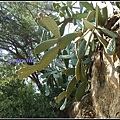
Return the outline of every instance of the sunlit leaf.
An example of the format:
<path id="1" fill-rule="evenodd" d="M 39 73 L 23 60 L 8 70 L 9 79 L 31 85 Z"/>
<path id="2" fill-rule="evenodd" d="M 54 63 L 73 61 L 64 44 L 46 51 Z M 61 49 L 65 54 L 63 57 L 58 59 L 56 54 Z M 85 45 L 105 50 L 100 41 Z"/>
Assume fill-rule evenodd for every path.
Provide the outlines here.
<path id="1" fill-rule="evenodd" d="M 82 33 L 80 32 L 76 33 L 70 33 L 62 37 L 59 41 L 58 46 L 60 50 L 64 49 L 71 41 L 78 37 L 82 35 Z"/>
<path id="2" fill-rule="evenodd" d="M 61 92 L 58 96 L 59 97 L 55 97 L 56 103 L 59 103 L 66 95 L 66 91 Z"/>
<path id="3" fill-rule="evenodd" d="M 85 19 L 83 19 L 83 23 L 86 29 L 95 29 L 95 26 L 91 23 Z"/>
<path id="4" fill-rule="evenodd" d="M 58 47 L 55 47 L 51 49 L 45 53 L 43 57 L 40 61 L 38 65 L 38 70 L 41 71 L 42 69 L 47 67 L 52 61 L 56 56 L 59 50 Z"/>
<path id="5" fill-rule="evenodd" d="M 54 21 L 55 20 L 49 17 L 43 16 L 41 19 L 41 20 L 46 27 L 53 33 L 56 38 L 60 38 L 61 37 L 59 29 L 56 22 Z"/>
<path id="6" fill-rule="evenodd" d="M 52 46 L 59 41 L 57 40 L 59 39 L 50 39 L 52 40 L 48 40 L 44 41 L 37 45 L 35 49 L 34 50 L 35 54 L 39 54 L 40 52 L 44 51 Z"/>
<path id="7" fill-rule="evenodd" d="M 18 77 L 21 79 L 28 77 L 28 76 L 36 71 L 37 71 L 38 67 L 37 65 L 32 65 L 34 66 L 28 66 L 20 69 L 15 73 L 20 76 Z"/>

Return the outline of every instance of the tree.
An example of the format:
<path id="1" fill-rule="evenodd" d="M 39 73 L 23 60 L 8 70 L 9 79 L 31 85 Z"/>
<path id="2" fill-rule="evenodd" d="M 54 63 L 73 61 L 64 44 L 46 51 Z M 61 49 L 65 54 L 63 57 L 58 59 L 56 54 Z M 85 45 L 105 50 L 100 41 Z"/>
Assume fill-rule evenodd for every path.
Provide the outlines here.
<path id="1" fill-rule="evenodd" d="M 42 74 L 39 75 L 44 79 L 42 84 L 45 84 L 47 89 L 54 88 L 60 88 L 63 90 L 55 99 L 57 103 L 63 101 L 63 105 L 60 108 L 60 110 L 64 110 L 70 98 L 73 98 L 73 94 L 76 101 L 82 102 L 84 97 L 92 93 L 91 99 L 93 99 L 93 104 L 95 111 L 95 116 L 92 117 L 116 118 L 120 116 L 119 105 L 119 57 L 120 59 L 119 52 L 119 28 L 118 30 L 119 22 L 119 13 L 118 15 L 119 10 L 115 12 L 114 8 L 117 6 L 119 9 L 119 2 L 109 2 L 111 6 L 111 10 L 113 11 L 112 16 L 109 16 L 108 13 L 109 9 L 106 1 L 102 1 L 103 6 L 99 8 L 98 4 L 95 5 L 91 2 L 80 2 L 79 12 L 74 12 L 73 9 L 75 4 L 71 2 L 64 3 L 64 2 L 53 3 L 54 11 L 56 11 L 55 15 L 47 15 L 42 12 L 38 13 L 38 18 L 35 19 L 39 24 L 46 32 L 44 32 L 44 38 L 37 45 L 33 46 L 34 50 L 34 55 L 41 58 L 33 65 L 28 65 L 20 68 L 17 72 L 19 79 L 30 77 L 34 72 L 39 74 L 42 70 Z M 70 23 L 77 26 L 74 32 L 68 34 L 64 34 L 66 26 Z M 77 117 L 83 117 L 82 113 Z M 104 100 L 104 103 L 100 102 Z"/>
<path id="2" fill-rule="evenodd" d="M 15 81 L 12 77 L 12 79 L 8 81 L 8 80 L 1 83 L 0 84 L 0 117 L 3 118 L 52 118 L 61 117 L 60 115 L 60 111 L 58 110 L 59 106 L 58 103 L 57 105 L 53 99 L 53 98 L 56 93 L 56 91 L 54 91 L 54 94 L 52 94 L 46 97 L 44 94 L 40 94 L 35 92 L 34 87 L 32 83 L 26 84 L 25 81 L 21 81 L 17 79 Z"/>
<path id="3" fill-rule="evenodd" d="M 49 14 L 51 14 L 52 9 L 48 2 L 6 2 L 1 2 L 0 19 L 1 23 L 0 24 L 1 29 L 0 42 L 0 49 L 8 52 L 7 57 L 5 60 L 3 57 L 3 53 L 1 56 L 1 61 L 5 62 L 16 59 L 18 60 L 21 59 L 26 59 L 33 58 L 37 60 L 41 59 L 35 55 L 33 51 L 34 47 L 42 40 L 47 39 L 43 37 L 50 33 L 49 32 L 41 27 L 37 21 L 35 21 L 35 19 L 39 11 L 44 12 L 46 15 L 45 10 L 49 10 Z M 44 93 L 44 91 L 41 84 L 40 79 L 38 75 L 44 73 L 44 71 L 40 71 L 39 73 L 35 72 L 31 75 L 29 77 L 31 80 L 35 82 L 38 87 L 40 91 Z M 15 70 L 19 69 L 19 66 L 17 62 L 12 62 L 11 66 L 13 67 L 17 66 Z M 28 65 L 34 64 L 34 62 L 27 62 Z M 52 38 L 51 37 L 49 34 L 48 39 Z"/>
<path id="4" fill-rule="evenodd" d="M 42 12 L 37 19 L 38 20 L 43 23 L 46 28 L 54 35 L 54 39 L 47 40 L 41 43 L 35 47 L 35 54 L 39 54 L 43 51 L 48 50 L 44 55 L 40 61 L 40 62 L 32 66 L 29 66 L 25 68 L 21 68 L 18 72 L 20 78 L 26 77 L 35 71 L 40 71 L 48 66 L 51 62 L 55 65 L 56 59 L 62 58 L 62 64 L 64 68 L 59 71 L 61 74 L 66 76 L 66 81 L 67 86 L 60 94 L 56 99 L 57 103 L 65 98 L 63 105 L 60 108 L 62 111 L 65 107 L 68 99 L 71 93 L 74 88 L 76 89 L 75 97 L 77 101 L 80 101 L 84 95 L 91 91 L 92 94 L 93 102 L 95 109 L 96 117 L 113 118 L 120 117 L 119 104 L 119 62 L 119 32 L 118 28 L 119 22 L 119 14 L 113 10 L 113 16 L 108 16 L 108 6 L 106 6 L 106 2 L 102 2 L 105 6 L 102 8 L 99 7 L 97 3 L 95 7 L 92 3 L 84 2 L 80 2 L 80 12 L 73 13 L 72 8 L 73 7 L 71 2 L 67 2 L 67 4 L 63 3 L 61 5 L 58 3 L 53 3 L 55 10 L 59 13 L 59 17 L 63 17 L 63 21 L 61 22 L 50 16 L 45 16 Z M 73 32 L 63 36 L 64 31 L 65 27 L 68 22 L 74 23 L 74 25 L 79 25 L 74 34 Z M 113 1 L 112 3 L 112 7 L 115 7 L 116 5 Z M 71 45 L 72 53 L 69 48 Z M 117 6 L 120 6 L 118 1 Z M 74 63 L 72 60 L 74 57 Z M 56 65 L 60 67 L 62 65 Z M 104 100 L 104 103 L 100 102 Z M 80 23 L 82 19 L 82 24 Z M 86 8 L 85 10 L 82 8 Z M 67 51 L 66 53 L 63 51 Z"/>

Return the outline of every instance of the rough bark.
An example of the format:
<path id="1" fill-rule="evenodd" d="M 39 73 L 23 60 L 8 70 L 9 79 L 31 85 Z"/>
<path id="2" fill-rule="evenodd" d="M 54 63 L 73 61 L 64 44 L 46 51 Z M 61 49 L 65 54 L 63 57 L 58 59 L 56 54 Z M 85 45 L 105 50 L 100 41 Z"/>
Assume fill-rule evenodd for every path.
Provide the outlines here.
<path id="1" fill-rule="evenodd" d="M 104 27 L 117 33 L 118 33 L 118 37 L 116 40 L 116 50 L 115 54 L 110 56 L 106 54 L 103 48 L 101 49 L 99 53 L 97 50 L 96 53 L 97 59 L 95 60 L 92 68 L 92 72 L 91 89 L 90 93 L 84 96 L 80 102 L 73 102 L 68 111 L 69 117 L 72 118 L 120 118 L 120 34 L 120 28 L 119 30 L 120 22 L 120 15 L 118 14 L 114 15 L 108 20 L 108 21 Z M 107 41 L 109 41 L 110 38 L 109 37 L 105 38 L 108 39 Z M 102 59 L 101 56 L 100 52 L 103 54 L 102 55 Z"/>
<path id="2" fill-rule="evenodd" d="M 95 61 L 92 70 L 92 76 L 93 74 L 91 85 L 91 90 L 93 102 L 93 106 L 95 110 L 96 116 L 96 118 L 120 118 L 120 37 L 119 32 L 120 18 L 119 13 L 117 14 L 112 16 L 109 21 L 107 25 L 106 24 L 106 28 L 110 28 L 108 29 L 111 30 L 117 33 L 118 33 L 118 37 L 116 40 L 116 50 L 115 54 L 110 56 L 105 53 L 104 48 L 102 51 L 102 57 L 103 57 L 101 61 L 99 59 Z M 101 62 L 100 67 L 96 67 L 96 63 L 99 61 Z M 117 18 L 116 20 L 114 19 Z"/>
<path id="3" fill-rule="evenodd" d="M 95 109 L 96 117 L 99 118 L 119 118 L 120 116 L 120 89 L 119 78 L 119 74 L 116 69 L 116 67 L 120 65 L 120 61 L 116 54 L 115 58 L 116 57 L 117 58 L 115 62 L 113 60 L 113 56 L 109 57 L 107 54 L 106 56 L 104 51 L 103 56 L 103 60 L 100 68 L 96 68 L 95 64 L 93 67 L 93 72 L 92 70 L 93 75 L 91 85 L 92 85 L 91 88 L 92 92 L 93 104 Z"/>

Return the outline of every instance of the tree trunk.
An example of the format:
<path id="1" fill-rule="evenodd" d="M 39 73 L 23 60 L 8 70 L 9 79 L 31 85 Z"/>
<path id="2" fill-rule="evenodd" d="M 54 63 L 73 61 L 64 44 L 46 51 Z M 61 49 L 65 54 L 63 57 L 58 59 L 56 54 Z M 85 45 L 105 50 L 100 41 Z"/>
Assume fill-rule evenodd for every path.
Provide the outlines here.
<path id="1" fill-rule="evenodd" d="M 93 64 L 92 68 L 92 72 L 91 89 L 90 93 L 84 96 L 80 102 L 74 102 L 70 107 L 68 111 L 69 117 L 74 118 L 120 118 L 120 37 L 119 32 L 120 32 L 119 28 L 120 22 L 118 22 L 120 17 L 119 14 L 117 15 L 113 15 L 109 20 L 105 26 L 105 28 L 106 28 L 115 32 L 118 33 L 118 37 L 116 40 L 116 51 L 114 55 L 107 55 L 104 49 L 103 48 L 99 51 L 96 51 L 95 56 L 96 58 Z"/>
<path id="2" fill-rule="evenodd" d="M 117 55 L 111 56 L 111 57 L 104 53 L 103 51 L 103 60 L 101 64 L 100 68 L 96 68 L 95 64 L 94 66 L 93 64 L 93 69 L 92 71 L 93 75 L 91 85 L 92 85 L 91 88 L 92 93 L 93 103 L 95 109 L 96 117 L 99 118 L 120 118 L 120 88 L 119 79 L 120 79 L 119 75 L 119 71 L 117 69 L 118 67 L 116 66 L 120 66 L 120 61 Z M 114 63 L 114 59 L 116 59 L 115 61 Z"/>
<path id="3" fill-rule="evenodd" d="M 93 102 L 93 106 L 95 110 L 96 116 L 98 118 L 120 118 L 120 41 L 119 28 L 120 22 L 119 18 L 120 18 L 119 14 L 115 15 L 113 15 L 110 19 L 107 25 L 106 26 L 107 29 L 112 30 L 117 33 L 118 33 L 118 37 L 116 40 L 116 50 L 114 55 L 110 55 L 110 56 L 106 54 L 104 50 L 102 50 L 102 58 L 100 66 L 98 68 L 96 65 L 100 59 L 96 60 L 94 63 L 92 70 L 92 76 L 93 74 L 91 85 L 91 89 Z M 99 54 L 98 55 L 99 57 Z"/>

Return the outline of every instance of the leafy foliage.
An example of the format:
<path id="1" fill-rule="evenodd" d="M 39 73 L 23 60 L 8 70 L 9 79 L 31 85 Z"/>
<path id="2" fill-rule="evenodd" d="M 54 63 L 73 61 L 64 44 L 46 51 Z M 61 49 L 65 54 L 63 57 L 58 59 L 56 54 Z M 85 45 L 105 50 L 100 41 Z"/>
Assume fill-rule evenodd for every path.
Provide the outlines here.
<path id="1" fill-rule="evenodd" d="M 59 107 L 59 105 L 54 102 L 56 101 L 53 100 L 55 93 L 57 96 L 56 91 L 60 92 L 59 91 L 57 88 L 54 92 L 54 93 L 46 97 L 45 95 L 38 93 L 36 93 L 34 89 L 32 84 L 30 84 L 30 83 L 26 85 L 24 82 L 25 81 L 16 80 L 12 80 L 9 82 L 3 82 L 0 86 L 0 117 L 3 118 L 55 118 L 59 116 L 60 114 L 58 109 Z"/>

